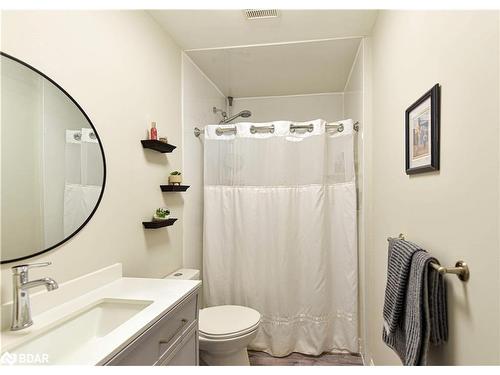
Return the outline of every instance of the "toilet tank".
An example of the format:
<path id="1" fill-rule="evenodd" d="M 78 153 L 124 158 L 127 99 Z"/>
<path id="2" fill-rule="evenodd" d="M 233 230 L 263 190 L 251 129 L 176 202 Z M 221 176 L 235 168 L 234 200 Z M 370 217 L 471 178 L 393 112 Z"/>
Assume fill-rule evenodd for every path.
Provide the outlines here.
<path id="1" fill-rule="evenodd" d="M 179 269 L 164 277 L 164 279 L 169 279 L 190 280 L 200 280 L 200 271 L 196 269 L 195 269 L 181 268 L 183 269 Z M 197 300 L 198 304 L 198 308 L 203 305 L 202 304 L 202 293 L 200 289 Z"/>
<path id="2" fill-rule="evenodd" d="M 200 271 L 196 269 L 195 269 L 181 268 L 183 269 L 179 269 L 164 277 L 166 279 L 172 279 L 191 280 L 200 280 Z"/>

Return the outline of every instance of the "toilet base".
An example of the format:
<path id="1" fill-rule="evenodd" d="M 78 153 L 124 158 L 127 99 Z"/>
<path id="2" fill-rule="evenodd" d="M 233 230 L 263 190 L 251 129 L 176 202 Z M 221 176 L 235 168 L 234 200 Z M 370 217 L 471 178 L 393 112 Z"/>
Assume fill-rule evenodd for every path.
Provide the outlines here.
<path id="1" fill-rule="evenodd" d="M 228 353 L 213 353 L 202 350 L 200 350 L 200 359 L 204 362 L 209 366 L 250 366 L 248 354 L 246 347 L 240 350 Z"/>

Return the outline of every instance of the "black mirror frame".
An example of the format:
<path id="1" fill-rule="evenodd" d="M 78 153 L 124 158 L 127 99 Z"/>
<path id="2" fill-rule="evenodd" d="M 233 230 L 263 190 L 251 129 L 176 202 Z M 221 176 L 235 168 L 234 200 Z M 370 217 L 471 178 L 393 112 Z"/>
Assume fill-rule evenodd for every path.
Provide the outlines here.
<path id="1" fill-rule="evenodd" d="M 101 192 L 95 206 L 85 221 L 72 233 L 57 243 L 43 250 L 35 252 L 29 255 L 7 260 L 0 260 L 0 264 L 12 263 L 37 256 L 52 250 L 60 246 L 72 238 L 81 230 L 82 230 L 91 219 L 97 210 L 101 202 L 104 193 L 106 182 L 106 175 L 107 175 L 105 154 L 103 145 L 97 131 L 89 117 L 75 99 L 64 89 L 56 82 L 45 74 L 27 63 L 4 52 L 0 51 L 0 55 L 10 59 L 19 63 L 40 75 L 54 85 L 65 94 L 80 111 L 88 122 L 93 130 L 100 147 L 103 164 L 103 179 Z"/>

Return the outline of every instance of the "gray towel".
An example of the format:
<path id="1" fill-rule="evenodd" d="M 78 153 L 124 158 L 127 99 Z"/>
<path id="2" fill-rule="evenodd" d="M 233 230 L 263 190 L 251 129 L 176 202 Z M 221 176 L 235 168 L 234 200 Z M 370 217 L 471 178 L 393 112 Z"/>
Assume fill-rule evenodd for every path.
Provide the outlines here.
<path id="1" fill-rule="evenodd" d="M 392 334 L 395 330 L 403 312 L 409 272 L 413 254 L 417 251 L 421 250 L 418 246 L 408 241 L 392 238 L 389 241 L 388 258 L 387 283 L 385 293 L 385 298 L 383 311 L 384 325 L 384 331 L 388 334 Z"/>
<path id="2" fill-rule="evenodd" d="M 438 262 L 423 250 L 415 250 L 411 258 L 410 271 L 401 277 L 408 281 L 399 283 L 406 285 L 402 304 L 399 300 L 398 306 L 401 306 L 401 311 L 393 316 L 398 316 L 394 332 L 383 330 L 383 341 L 398 354 L 404 365 L 426 365 L 429 344 L 438 345 L 447 340 L 448 333 L 446 303 L 446 291 L 443 276 L 429 266 L 429 262 Z M 393 252 L 404 247 L 406 250 L 415 247 L 415 245 L 403 247 L 403 240 L 397 240 L 401 246 L 392 247 Z"/>
<path id="3" fill-rule="evenodd" d="M 430 343 L 434 345 L 439 345 L 448 340 L 447 302 L 446 287 L 444 277 L 432 268 L 429 268 L 429 284 L 428 291 L 429 311 L 430 333 Z M 434 263 L 438 263 L 436 259 Z"/>

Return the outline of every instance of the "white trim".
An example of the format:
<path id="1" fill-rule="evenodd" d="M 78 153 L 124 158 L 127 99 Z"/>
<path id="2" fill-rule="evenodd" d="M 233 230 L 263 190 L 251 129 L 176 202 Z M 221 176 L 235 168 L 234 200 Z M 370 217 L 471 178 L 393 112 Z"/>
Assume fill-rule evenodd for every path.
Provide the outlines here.
<path id="1" fill-rule="evenodd" d="M 354 68 L 357 62 L 357 60 L 359 56 L 360 51 L 361 51 L 364 38 L 362 38 L 358 47 L 358 49 L 354 58 L 353 61 L 351 68 L 346 81 L 343 92 L 345 93 L 348 85 L 350 81 L 351 77 L 353 73 Z"/>
<path id="2" fill-rule="evenodd" d="M 200 73 L 216 90 L 223 98 L 226 98 L 226 96 L 213 81 L 209 78 L 193 60 L 184 52 L 182 52 L 182 56 L 183 60 L 185 58 L 191 63 L 195 66 L 195 67 Z M 183 84 L 183 80 L 181 83 Z"/>
<path id="3" fill-rule="evenodd" d="M 315 96 L 336 95 L 342 95 L 345 93 L 341 92 L 325 92 L 323 93 L 299 94 L 285 95 L 260 96 L 241 97 L 237 97 L 233 98 L 233 101 L 244 100 L 265 99 L 279 98 L 294 97 Z"/>
<path id="4" fill-rule="evenodd" d="M 188 49 L 182 50 L 185 52 L 194 52 L 216 50 L 223 50 L 241 48 L 263 47 L 267 46 L 288 45 L 306 43 L 322 42 L 340 40 L 354 39 L 358 39 L 362 40 L 365 36 L 361 35 L 359 36 L 352 36 L 342 37 L 326 38 L 318 39 L 304 40 L 281 42 L 264 43 L 256 44 L 243 45 L 225 46 L 220 47 L 198 48 Z"/>

